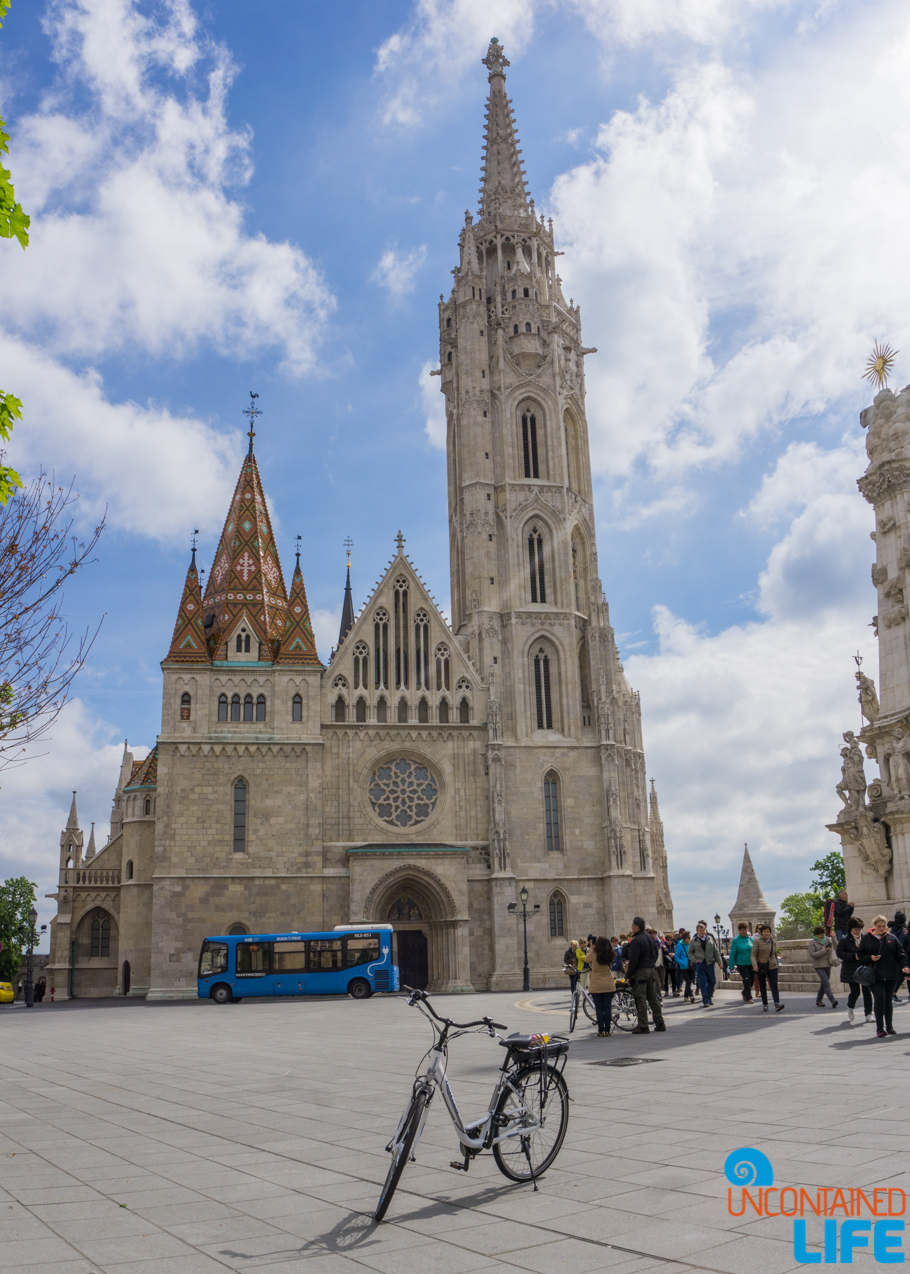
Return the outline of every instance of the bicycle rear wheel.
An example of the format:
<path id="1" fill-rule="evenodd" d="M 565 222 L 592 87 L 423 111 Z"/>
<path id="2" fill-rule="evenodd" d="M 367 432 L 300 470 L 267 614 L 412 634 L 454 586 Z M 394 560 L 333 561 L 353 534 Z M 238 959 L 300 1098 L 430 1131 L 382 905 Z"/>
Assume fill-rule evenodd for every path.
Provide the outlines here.
<path id="1" fill-rule="evenodd" d="M 411 1154 L 413 1145 L 419 1129 L 422 1115 L 429 1103 L 431 1094 L 420 1092 L 413 1096 L 409 1109 L 404 1119 L 400 1136 L 392 1151 L 392 1160 L 374 1216 L 378 1223 L 384 1218 L 405 1166 Z"/>
<path id="2" fill-rule="evenodd" d="M 638 1024 L 637 1012 L 633 997 L 629 991 L 625 990 L 615 993 L 612 1005 L 611 1017 L 613 1028 L 625 1031 L 631 1031 Z"/>
<path id="3" fill-rule="evenodd" d="M 518 1182 L 526 1182 L 543 1174 L 556 1158 L 566 1135 L 569 1113 L 569 1093 L 563 1076 L 551 1064 L 544 1067 L 542 1077 L 540 1065 L 532 1063 L 521 1067 L 514 1072 L 497 1108 L 495 1125 L 501 1133 L 515 1127 L 539 1124 L 527 1132 L 494 1145 L 493 1154 L 498 1168 L 509 1179 Z"/>

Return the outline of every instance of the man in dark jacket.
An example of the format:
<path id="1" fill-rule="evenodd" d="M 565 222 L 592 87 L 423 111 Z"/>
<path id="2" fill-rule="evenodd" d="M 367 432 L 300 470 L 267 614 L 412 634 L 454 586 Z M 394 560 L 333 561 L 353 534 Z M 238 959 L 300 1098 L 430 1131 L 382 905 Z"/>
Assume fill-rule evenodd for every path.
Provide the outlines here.
<path id="1" fill-rule="evenodd" d="M 633 1034 L 649 1033 L 648 1018 L 648 1004 L 651 1008 L 656 1031 L 666 1030 L 663 1018 L 656 966 L 660 949 L 658 943 L 646 932 L 644 919 L 636 916 L 632 922 L 632 938 L 628 946 L 628 963 L 627 976 L 631 985 L 638 1015 L 638 1024 L 633 1030 Z"/>
<path id="2" fill-rule="evenodd" d="M 895 913 L 893 921 L 888 922 L 888 928 L 898 940 L 906 953 L 908 948 L 908 931 L 906 925 L 906 915 L 903 910 L 898 909 Z M 895 987 L 893 1002 L 897 1003 L 901 1002 L 897 993 L 903 981 L 903 974 Z"/>
<path id="3" fill-rule="evenodd" d="M 854 905 L 848 901 L 847 891 L 845 888 L 840 890 L 833 904 L 833 925 L 837 942 L 841 941 L 849 935 L 849 923 L 854 911 Z"/>

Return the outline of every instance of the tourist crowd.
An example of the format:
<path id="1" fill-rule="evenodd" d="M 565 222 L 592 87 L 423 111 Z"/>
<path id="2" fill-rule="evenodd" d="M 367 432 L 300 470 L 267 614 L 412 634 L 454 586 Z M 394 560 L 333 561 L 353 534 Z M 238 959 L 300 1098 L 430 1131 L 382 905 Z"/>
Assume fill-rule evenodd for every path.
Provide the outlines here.
<path id="1" fill-rule="evenodd" d="M 580 977 L 595 1005 L 598 1035 L 610 1035 L 612 1003 L 620 979 L 633 993 L 638 1021 L 633 1033 L 649 1033 L 649 1009 L 656 1032 L 666 1030 L 661 1003 L 668 998 L 679 998 L 695 1006 L 697 994 L 704 1009 L 712 1008 L 718 979 L 728 979 L 731 970 L 740 976 L 742 1001 L 762 1005 L 764 1013 L 769 1011 L 769 991 L 776 1013 L 783 1010 L 778 982 L 781 958 L 771 926 L 764 923 L 751 932 L 747 923 L 741 921 L 727 951 L 703 920 L 697 923 L 694 934 L 682 927 L 675 933 L 661 933 L 636 916 L 629 932 L 608 938 L 588 934 L 587 940 L 571 941 L 563 960 L 573 994 Z M 902 981 L 910 974 L 910 936 L 903 911 L 897 911 L 893 921 L 878 915 L 867 930 L 842 889 L 832 911 L 834 937 L 820 924 L 807 943 L 807 956 L 819 980 L 816 1006 L 837 1008 L 839 1003 L 831 987 L 830 970 L 839 965 L 841 983 L 848 988 L 847 1018 L 855 1022 L 855 1007 L 862 994 L 866 1024 L 874 1019 L 878 1038 L 894 1035 L 891 1009 Z"/>

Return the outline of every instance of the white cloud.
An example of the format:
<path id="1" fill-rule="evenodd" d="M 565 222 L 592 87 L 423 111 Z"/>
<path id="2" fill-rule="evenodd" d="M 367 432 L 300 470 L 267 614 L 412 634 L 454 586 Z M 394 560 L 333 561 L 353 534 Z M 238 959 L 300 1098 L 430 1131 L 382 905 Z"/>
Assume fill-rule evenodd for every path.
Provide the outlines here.
<path id="1" fill-rule="evenodd" d="M 334 609 L 317 609 L 310 612 L 316 641 L 317 650 L 323 663 L 327 664 L 331 649 L 337 645 L 341 618 L 342 606 L 340 602 Z"/>
<path id="2" fill-rule="evenodd" d="M 9 448 L 11 462 L 24 473 L 34 472 L 51 455 L 58 481 L 67 483 L 76 474 L 80 520 L 96 521 L 107 505 L 109 526 L 162 543 L 185 545 L 194 527 L 209 535 L 219 532 L 241 461 L 240 433 L 222 436 L 199 420 L 175 415 L 162 406 L 109 402 L 100 376 L 94 370 L 77 375 L 34 346 L 0 335 L 0 358 L 6 385 L 14 384 L 26 407 L 26 420 L 14 430 Z"/>
<path id="3" fill-rule="evenodd" d="M 444 398 L 441 392 L 439 377 L 431 375 L 435 364 L 427 360 L 422 366 L 419 379 L 422 408 L 425 416 L 425 431 L 431 445 L 435 448 L 445 450 L 447 439 L 447 424 Z"/>
<path id="4" fill-rule="evenodd" d="M 405 253 L 398 252 L 397 247 L 388 249 L 383 253 L 371 277 L 372 282 L 386 289 L 392 302 L 400 302 L 405 295 L 414 290 L 416 282 L 416 274 L 425 262 L 427 254 L 427 245 L 422 245 Z"/>
<path id="5" fill-rule="evenodd" d="M 862 438 L 846 436 L 839 448 L 826 450 L 813 442 L 792 443 L 777 460 L 773 471 L 764 477 L 760 488 L 741 515 L 760 527 L 774 526 L 781 518 L 790 517 L 820 496 L 830 494 L 855 494 L 857 477 L 865 469 L 866 461 Z"/>
<path id="6" fill-rule="evenodd" d="M 224 108 L 233 70 L 225 51 L 206 42 L 186 0 L 170 0 L 159 23 L 142 15 L 133 0 L 109 0 L 104 4 L 55 0 L 44 23 L 62 73 L 36 113 L 17 120 L 16 153 L 17 192 L 33 217 L 29 252 L 7 255 L 4 266 L 4 325 L 62 355 L 94 358 L 132 344 L 158 355 L 185 357 L 202 343 L 241 359 L 263 350 L 276 350 L 292 374 L 313 368 L 316 346 L 333 300 L 309 259 L 297 247 L 245 232 L 243 207 L 227 191 L 250 180 L 250 134 L 229 129 Z M 194 90 L 197 75 L 208 86 L 202 94 Z"/>

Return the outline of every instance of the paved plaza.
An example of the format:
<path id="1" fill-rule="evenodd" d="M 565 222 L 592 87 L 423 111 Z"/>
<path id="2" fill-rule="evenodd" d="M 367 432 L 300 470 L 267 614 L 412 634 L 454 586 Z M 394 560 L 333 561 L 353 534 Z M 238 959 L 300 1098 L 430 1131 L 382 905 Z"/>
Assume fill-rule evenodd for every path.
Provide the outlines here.
<path id="1" fill-rule="evenodd" d="M 736 1147 L 757 1146 L 772 1160 L 776 1185 L 910 1187 L 907 1159 L 910 1013 L 905 1003 L 895 1012 L 899 1036 L 878 1042 L 871 1026 L 846 1026 L 843 1011 L 816 1010 L 812 996 L 790 996 L 784 1014 L 765 1014 L 722 991 L 714 1011 L 669 1003 L 666 1034 L 597 1040 L 587 1023 L 576 1028 L 566 1074 L 573 1100 L 567 1143 L 537 1192 L 509 1183 L 485 1154 L 464 1175 L 448 1166 L 457 1155 L 454 1132 L 437 1098 L 415 1163 L 407 1167 L 385 1224 L 370 1221 L 389 1159 L 384 1152 L 431 1034 L 418 1012 L 397 998 L 245 1002 L 239 1005 L 89 1001 L 0 1010 L 0 1270 L 55 1274 L 215 1274 L 229 1270 L 290 1274 L 457 1273 L 472 1271 L 721 1271 L 775 1274 L 795 1268 L 791 1220 L 731 1218 L 723 1162 Z M 488 1014 L 520 1031 L 565 1029 L 564 995 L 545 992 L 434 998 L 436 1009 L 462 1019 Z M 473 1036 L 453 1045 L 449 1072 L 463 1115 L 482 1114 L 503 1054 L 489 1037 Z M 613 1068 L 595 1063 L 617 1057 L 650 1059 L 651 1063 Z M 808 1225 L 810 1246 L 820 1243 L 821 1221 Z M 871 1256 L 856 1252 L 855 1264 L 872 1270 Z"/>

